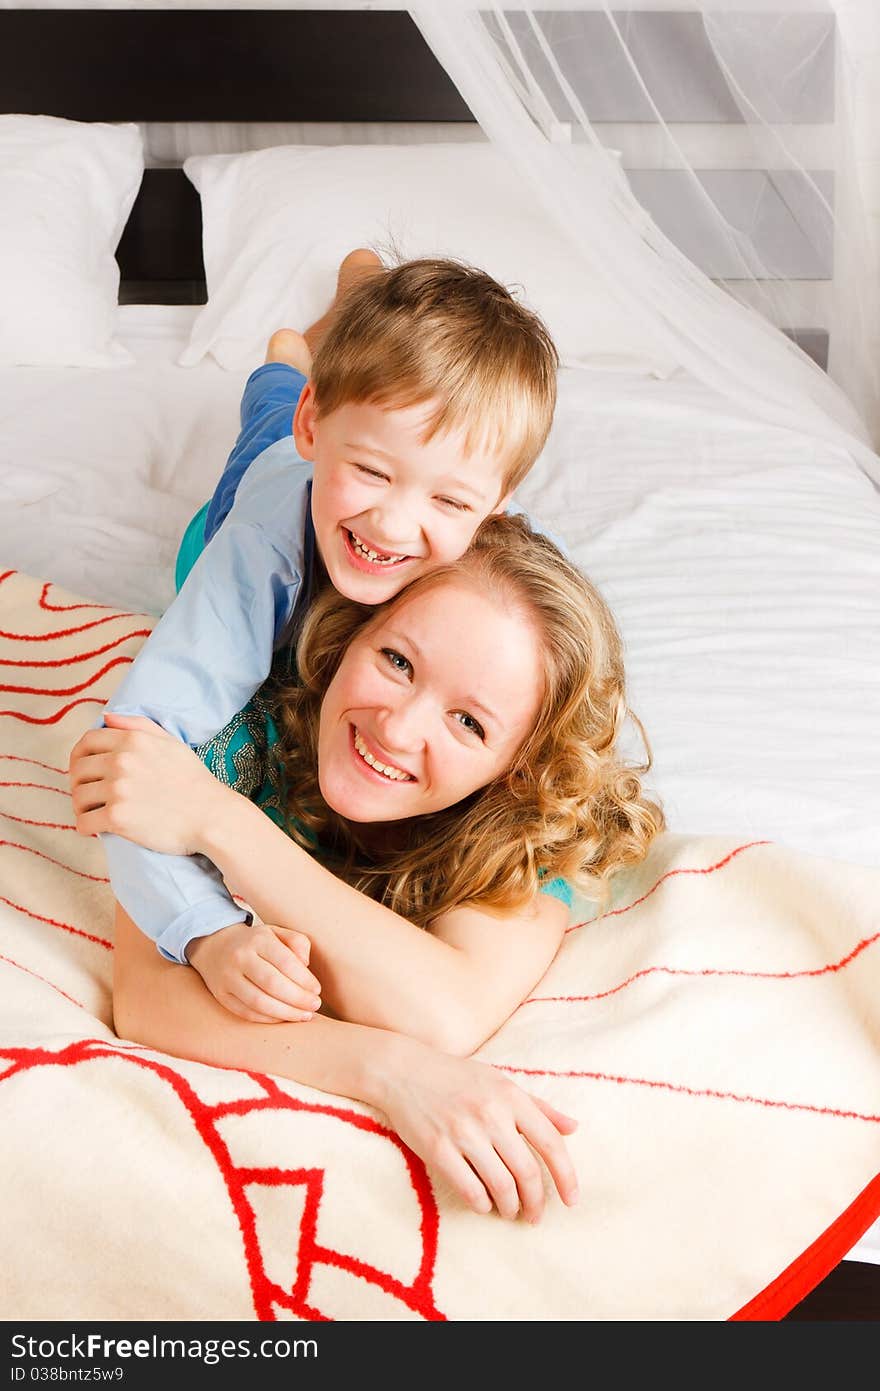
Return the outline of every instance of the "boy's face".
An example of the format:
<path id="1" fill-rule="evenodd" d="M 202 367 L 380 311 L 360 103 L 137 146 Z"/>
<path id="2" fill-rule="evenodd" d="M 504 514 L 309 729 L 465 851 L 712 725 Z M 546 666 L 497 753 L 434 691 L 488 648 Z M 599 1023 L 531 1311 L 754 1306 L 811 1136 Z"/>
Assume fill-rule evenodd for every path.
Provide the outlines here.
<path id="1" fill-rule="evenodd" d="M 346 404 L 324 417 L 316 418 L 311 384 L 305 386 L 294 418 L 293 431 L 300 456 L 313 462 L 312 515 L 318 548 L 330 580 L 339 593 L 367 605 L 377 605 L 389 599 L 420 574 L 459 558 L 467 549 L 479 525 L 489 513 L 503 511 L 501 461 L 494 455 L 465 454 L 461 432 L 437 435 L 427 443 L 421 437 L 431 410 L 428 404 L 395 409 L 369 404 Z"/>

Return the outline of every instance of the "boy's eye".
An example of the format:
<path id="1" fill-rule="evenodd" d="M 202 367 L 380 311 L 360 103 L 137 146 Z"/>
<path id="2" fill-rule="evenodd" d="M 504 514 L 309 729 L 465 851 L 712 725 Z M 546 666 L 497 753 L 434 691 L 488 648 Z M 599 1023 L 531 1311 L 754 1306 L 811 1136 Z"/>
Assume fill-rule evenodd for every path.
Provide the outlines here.
<path id="1" fill-rule="evenodd" d="M 472 510 L 469 504 L 460 501 L 449 497 L 441 497 L 437 500 L 457 511 L 468 511 Z"/>
<path id="2" fill-rule="evenodd" d="M 388 481 L 387 475 L 383 474 L 382 472 L 371 467 L 356 463 L 354 466 L 359 472 L 373 478 L 379 479 L 383 481 Z"/>
<path id="3" fill-rule="evenodd" d="M 390 665 L 396 670 L 404 674 L 409 674 L 412 670 L 412 666 L 408 659 L 396 650 L 382 647 L 381 653 L 386 657 Z"/>
<path id="4" fill-rule="evenodd" d="M 459 711 L 454 713 L 464 729 L 471 733 L 474 733 L 480 740 L 485 741 L 485 732 L 482 726 L 474 718 L 466 712 Z"/>

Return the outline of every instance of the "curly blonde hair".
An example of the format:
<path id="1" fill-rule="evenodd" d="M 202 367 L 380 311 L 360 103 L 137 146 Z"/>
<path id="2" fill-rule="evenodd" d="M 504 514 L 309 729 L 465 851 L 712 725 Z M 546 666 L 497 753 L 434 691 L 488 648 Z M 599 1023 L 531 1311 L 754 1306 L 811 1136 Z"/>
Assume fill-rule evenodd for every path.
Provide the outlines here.
<path id="1" fill-rule="evenodd" d="M 313 852 L 317 843 L 335 873 L 411 921 L 426 927 L 442 913 L 465 903 L 507 912 L 532 900 L 543 878 L 562 876 L 585 897 L 605 903 L 611 874 L 642 859 L 665 822 L 660 807 L 643 793 L 642 778 L 652 764 L 645 731 L 627 706 L 621 641 L 612 614 L 597 590 L 548 538 L 533 531 L 524 517 L 506 515 L 487 518 L 463 558 L 420 577 L 378 610 L 361 606 L 330 589 L 311 606 L 296 649 L 300 684 L 277 684 L 272 699 L 291 836 Z M 515 604 L 533 620 L 544 658 L 545 690 L 536 723 L 508 769 L 454 806 L 406 822 L 407 841 L 375 863 L 354 826 L 328 807 L 319 793 L 317 762 L 320 705 L 351 639 L 392 610 L 400 600 L 465 574 L 506 605 Z M 634 721 L 645 746 L 644 762 L 624 762 L 617 746 L 626 718 Z"/>

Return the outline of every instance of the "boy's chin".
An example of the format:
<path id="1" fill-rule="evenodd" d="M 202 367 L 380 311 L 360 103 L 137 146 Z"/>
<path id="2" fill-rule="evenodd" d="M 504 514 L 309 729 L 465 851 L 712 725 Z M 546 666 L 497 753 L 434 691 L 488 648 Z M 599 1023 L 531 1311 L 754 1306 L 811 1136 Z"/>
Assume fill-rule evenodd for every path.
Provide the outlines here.
<path id="1" fill-rule="evenodd" d="M 334 535 L 327 550 L 321 547 L 322 552 L 327 558 L 324 563 L 331 583 L 338 592 L 354 601 L 374 605 L 384 602 L 398 593 L 426 568 L 424 560 L 411 556 L 388 567 L 364 568 L 351 552 L 346 540 L 346 528 L 340 526 Z"/>
<path id="2" fill-rule="evenodd" d="M 331 582 L 339 593 L 352 601 L 366 605 L 375 606 L 384 603 L 402 591 L 420 571 L 416 565 L 408 565 L 393 575 L 367 575 L 357 571 L 351 566 L 337 567 L 337 572 L 330 575 Z"/>

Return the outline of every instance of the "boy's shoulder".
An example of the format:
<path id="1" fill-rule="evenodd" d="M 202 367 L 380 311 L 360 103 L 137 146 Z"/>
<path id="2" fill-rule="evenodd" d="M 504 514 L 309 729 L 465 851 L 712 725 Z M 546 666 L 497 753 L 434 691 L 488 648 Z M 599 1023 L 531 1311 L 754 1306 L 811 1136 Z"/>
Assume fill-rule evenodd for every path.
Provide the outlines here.
<path id="1" fill-rule="evenodd" d="M 297 449 L 294 438 L 291 434 L 273 443 L 256 456 L 241 479 L 236 494 L 235 507 L 241 499 L 281 489 L 293 494 L 307 492 L 312 481 L 314 469 L 311 462 L 302 458 Z"/>
<path id="2" fill-rule="evenodd" d="M 292 539 L 297 538 L 301 543 L 309 516 L 313 465 L 300 457 L 292 436 L 275 442 L 256 457 L 241 480 L 226 522 L 257 526 L 284 549 L 288 549 Z"/>
<path id="3" fill-rule="evenodd" d="M 215 537 L 225 537 L 225 544 L 238 554 L 254 556 L 253 542 L 259 536 L 259 552 L 263 555 L 266 543 L 285 559 L 285 563 L 302 576 L 310 550 L 311 502 L 311 462 L 301 458 L 291 438 L 271 445 L 255 458 L 238 486 L 231 508 L 218 527 Z"/>

